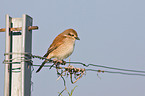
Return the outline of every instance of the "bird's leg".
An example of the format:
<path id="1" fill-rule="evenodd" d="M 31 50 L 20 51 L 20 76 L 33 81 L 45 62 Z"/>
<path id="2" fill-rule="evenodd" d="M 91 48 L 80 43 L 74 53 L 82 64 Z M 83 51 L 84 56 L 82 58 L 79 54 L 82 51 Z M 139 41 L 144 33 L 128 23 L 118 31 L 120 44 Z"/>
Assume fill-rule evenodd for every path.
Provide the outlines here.
<path id="1" fill-rule="evenodd" d="M 53 62 L 55 66 L 56 64 L 57 69 L 58 68 L 60 64 L 65 65 L 67 63 L 63 60 L 54 59 Z"/>
<path id="2" fill-rule="evenodd" d="M 58 59 L 57 64 L 65 65 L 66 63 L 67 62 L 63 60 L 59 60 Z"/>
<path id="3" fill-rule="evenodd" d="M 52 68 L 55 64 L 57 69 L 59 66 L 60 63 L 61 65 L 62 61 L 57 59 L 53 59 L 53 63 L 55 63 L 49 68 Z"/>
<path id="4" fill-rule="evenodd" d="M 56 64 L 56 68 L 58 68 L 61 63 L 62 65 L 62 60 L 57 60 Z"/>

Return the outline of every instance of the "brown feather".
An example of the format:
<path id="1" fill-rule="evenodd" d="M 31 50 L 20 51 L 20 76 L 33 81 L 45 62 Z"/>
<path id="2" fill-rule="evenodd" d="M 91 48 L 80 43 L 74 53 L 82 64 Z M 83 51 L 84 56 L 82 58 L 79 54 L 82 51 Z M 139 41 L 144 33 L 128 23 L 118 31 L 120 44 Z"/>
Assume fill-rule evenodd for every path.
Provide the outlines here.
<path id="1" fill-rule="evenodd" d="M 50 53 L 54 50 L 58 48 L 62 43 L 63 45 L 64 40 L 63 42 L 64 39 L 61 39 L 66 37 L 64 35 L 63 37 L 60 33 L 54 40 L 53 42 L 48 49 L 47 53 L 42 57 L 47 57 L 49 54 Z"/>

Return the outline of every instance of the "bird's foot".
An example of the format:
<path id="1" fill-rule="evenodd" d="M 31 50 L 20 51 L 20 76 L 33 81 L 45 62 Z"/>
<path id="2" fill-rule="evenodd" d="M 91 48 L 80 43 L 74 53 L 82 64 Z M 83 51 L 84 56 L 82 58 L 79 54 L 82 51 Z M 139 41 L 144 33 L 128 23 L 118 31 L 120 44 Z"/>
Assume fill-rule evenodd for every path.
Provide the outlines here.
<path id="1" fill-rule="evenodd" d="M 63 65 L 67 64 L 65 63 L 67 62 L 63 60 L 59 60 L 55 59 L 53 61 L 54 65 L 56 65 L 56 67 L 59 67 L 60 64 Z"/>
<path id="2" fill-rule="evenodd" d="M 54 64 L 48 69 L 51 69 L 55 64 L 56 68 L 59 68 L 60 63 L 61 65 L 65 65 L 66 63 L 67 62 L 63 60 L 59 60 L 55 59 L 53 61 Z"/>
<path id="3" fill-rule="evenodd" d="M 62 63 L 60 64 L 65 65 L 66 63 L 66 61 L 62 60 Z"/>
<path id="4" fill-rule="evenodd" d="M 55 59 L 53 61 L 54 64 L 60 64 L 65 65 L 66 63 L 67 62 L 63 60 L 59 60 Z"/>

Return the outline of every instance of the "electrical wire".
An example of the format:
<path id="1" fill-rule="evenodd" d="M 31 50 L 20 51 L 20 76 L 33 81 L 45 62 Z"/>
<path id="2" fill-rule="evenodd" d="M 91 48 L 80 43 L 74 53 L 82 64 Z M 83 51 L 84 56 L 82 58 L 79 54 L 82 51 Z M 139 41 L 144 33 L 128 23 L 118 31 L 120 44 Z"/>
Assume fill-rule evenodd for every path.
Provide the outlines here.
<path id="1" fill-rule="evenodd" d="M 86 68 L 86 71 L 100 72 L 99 71 L 103 73 L 108 73 L 117 74 L 132 75 L 145 76 L 145 71 L 136 70 L 128 69 L 121 68 L 111 67 L 106 66 L 98 64 L 87 64 L 80 62 L 65 62 L 71 64 L 76 64 L 74 65 L 78 64 L 81 65 L 85 67 L 94 66 L 92 67 L 97 67 L 109 69 L 109 71 L 107 70 L 108 71 L 103 71 L 97 70 L 93 68 L 94 69 L 88 69 Z M 5 53 L 4 55 L 19 54 L 20 54 L 25 57 L 20 57 L 24 59 L 23 60 L 31 63 L 32 64 L 33 60 L 32 62 L 31 58 L 38 58 L 43 60 L 44 59 L 50 61 L 46 63 L 52 63 L 53 60 L 49 59 L 46 59 L 46 57 L 36 56 L 38 55 L 33 55 L 29 53 Z M 8 62 L 6 61 L 11 61 L 9 60 L 4 60 L 5 65 L 6 64 L 14 63 L 16 62 Z M 43 67 L 50 67 L 53 65 L 46 65 Z M 26 58 L 26 56 L 30 57 L 30 59 Z M 31 65 L 34 66 L 39 66 L 41 65 Z M 110 71 L 110 70 L 114 70 L 115 71 Z M 13 59 L 11 60 L 12 61 L 13 61 Z M 13 58 L 15 59 L 17 58 Z M 22 62 L 21 60 L 20 62 Z M 64 68 L 63 66 L 62 68 Z"/>

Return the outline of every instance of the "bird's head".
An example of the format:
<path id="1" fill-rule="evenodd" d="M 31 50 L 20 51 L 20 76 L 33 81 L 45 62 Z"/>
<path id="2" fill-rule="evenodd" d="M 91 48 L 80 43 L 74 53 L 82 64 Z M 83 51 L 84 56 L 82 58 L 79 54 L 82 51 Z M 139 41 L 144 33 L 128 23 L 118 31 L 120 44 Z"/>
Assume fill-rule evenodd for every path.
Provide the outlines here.
<path id="1" fill-rule="evenodd" d="M 80 40 L 77 33 L 74 29 L 68 29 L 66 30 L 62 33 L 60 34 L 66 37 L 67 38 L 69 38 L 75 40 Z"/>

